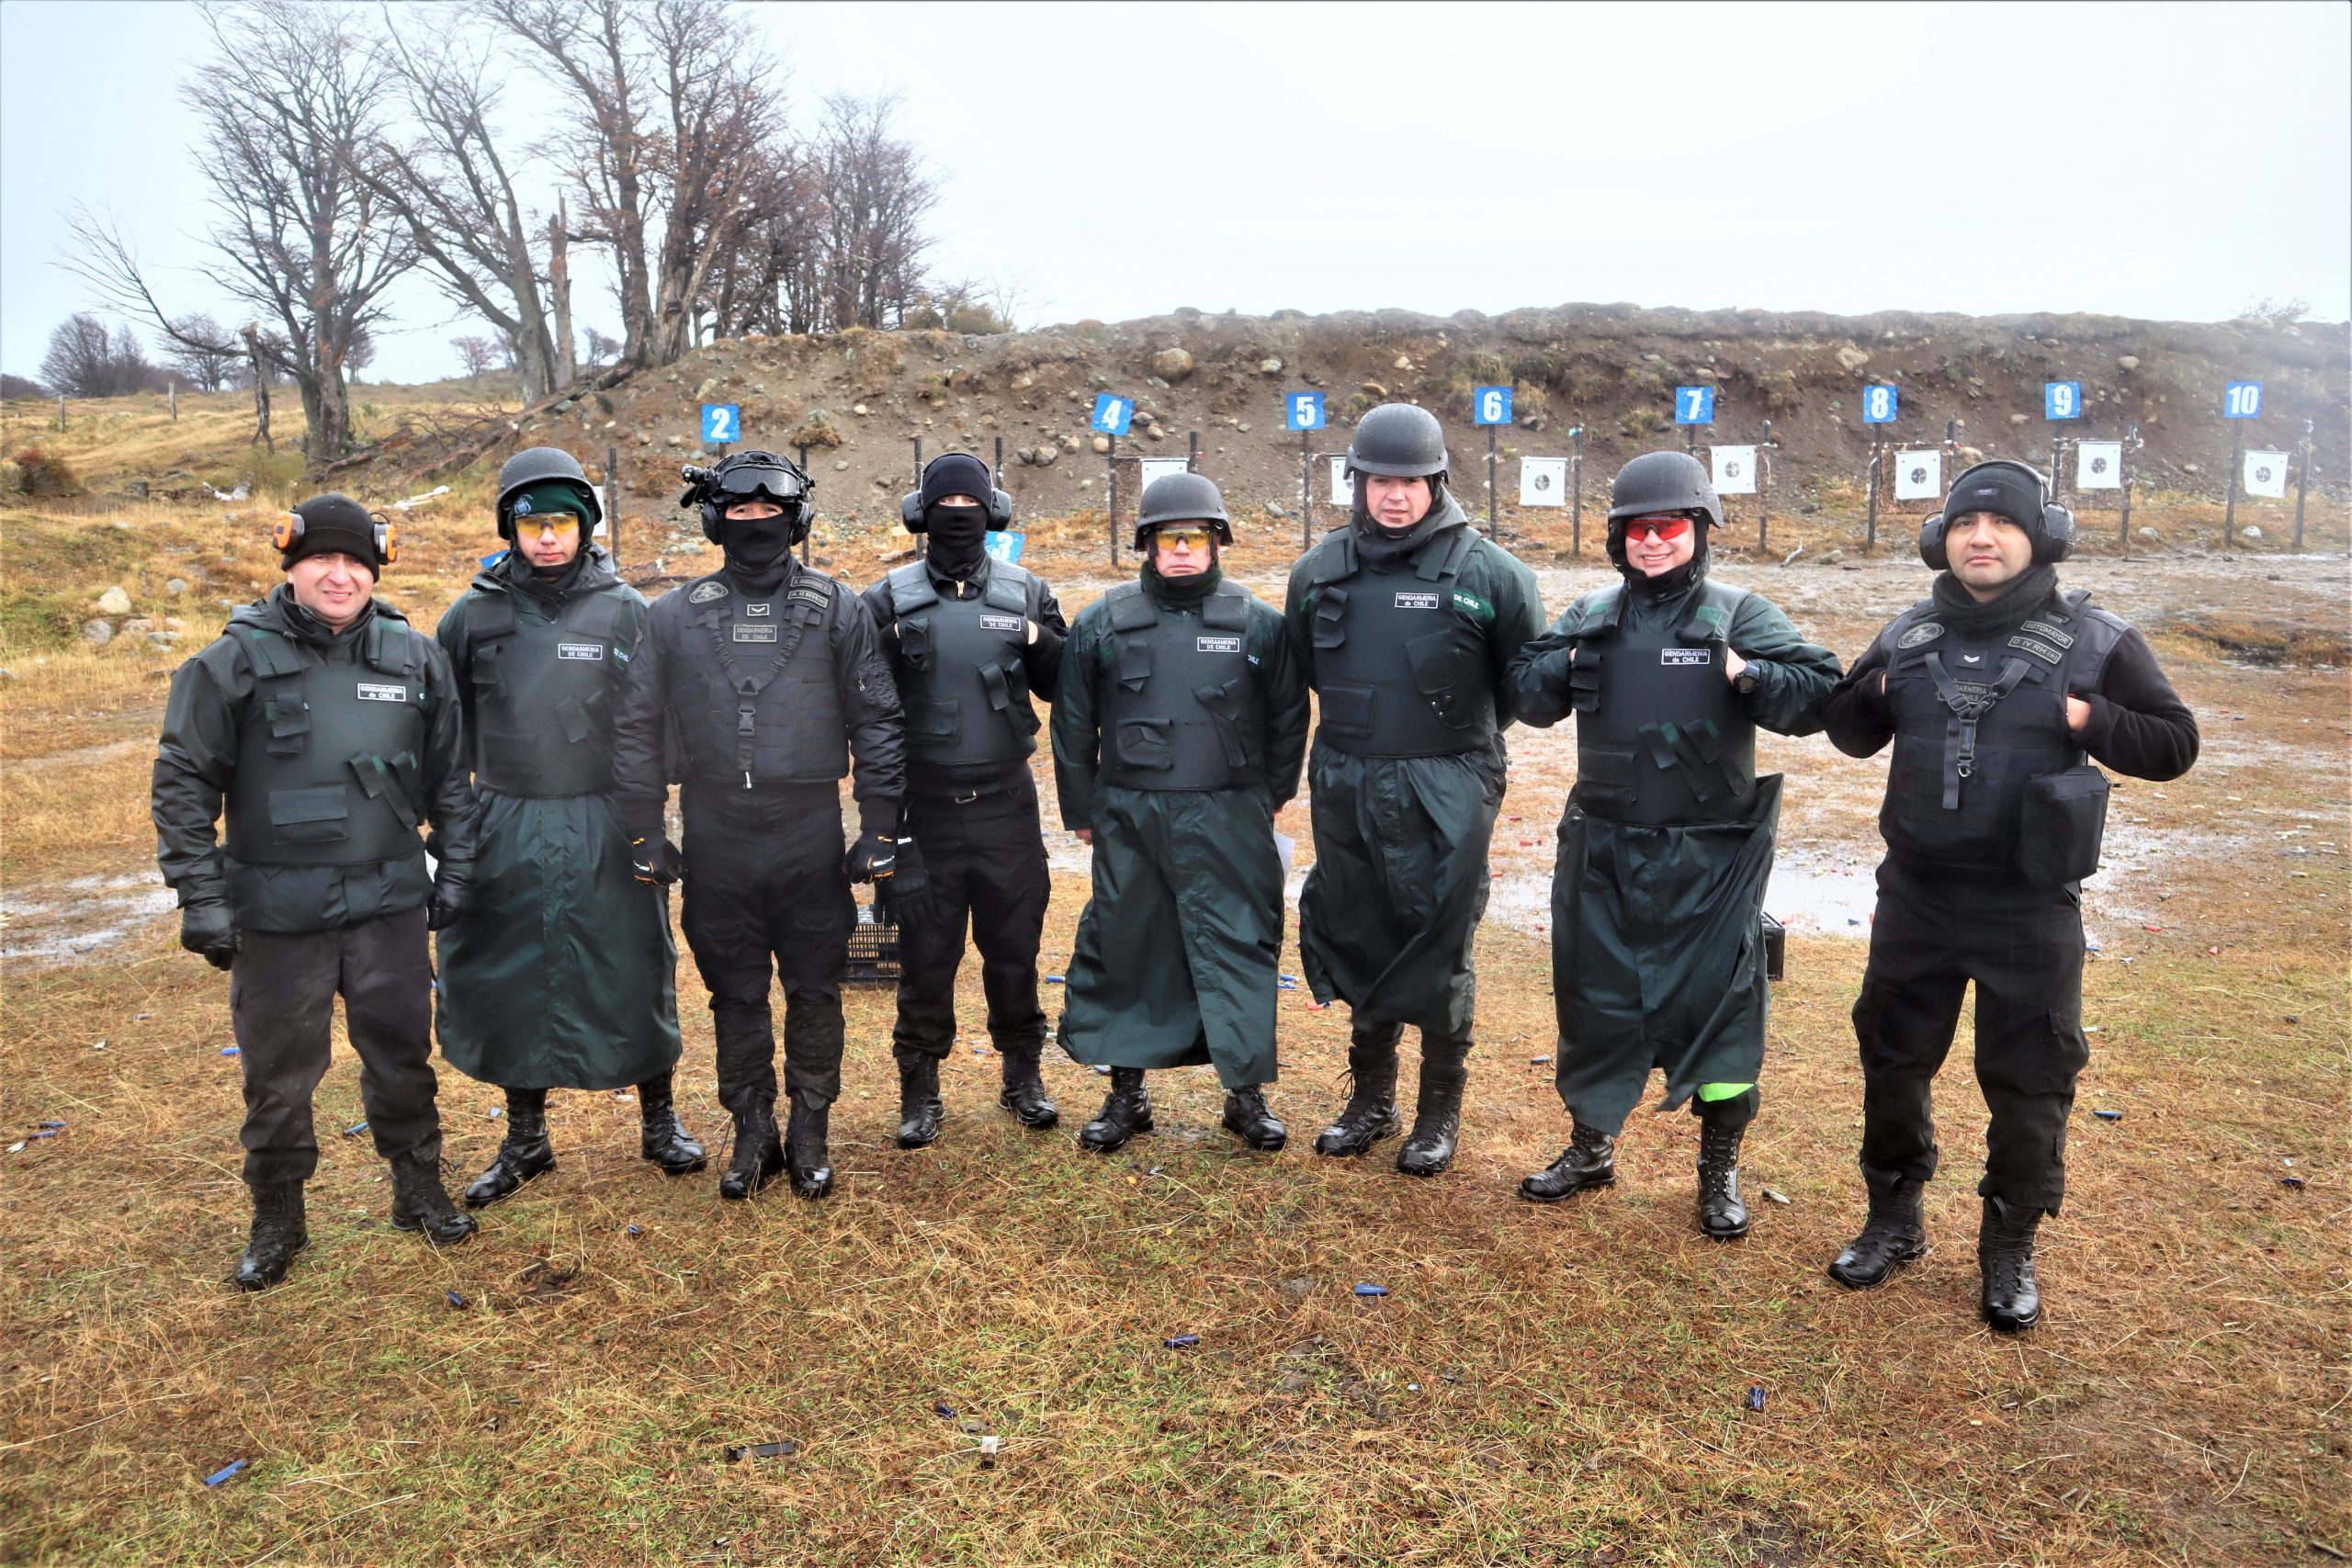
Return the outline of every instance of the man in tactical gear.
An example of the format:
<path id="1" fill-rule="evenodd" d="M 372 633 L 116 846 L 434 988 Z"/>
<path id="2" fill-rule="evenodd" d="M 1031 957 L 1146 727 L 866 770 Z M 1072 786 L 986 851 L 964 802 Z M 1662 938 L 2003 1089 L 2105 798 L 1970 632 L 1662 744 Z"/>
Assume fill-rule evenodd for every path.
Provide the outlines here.
<path id="1" fill-rule="evenodd" d="M 2059 587 L 2055 566 L 2072 551 L 2075 521 L 2031 468 L 1995 459 L 1959 475 L 1941 512 L 1922 525 L 1919 553 L 1937 575 L 1929 596 L 1888 625 L 1828 697 L 1824 724 L 1834 745 L 1858 758 L 1894 745 L 1879 826 L 1885 843 L 1867 966 L 1853 1014 L 1865 1087 L 1860 1165 L 1869 1197 L 1868 1222 L 1827 1271 L 1848 1288 L 1872 1287 L 1926 1251 L 1921 1190 L 1938 1168 L 1930 1087 L 1952 1043 L 1964 989 L 1974 982 L 1974 1069 L 1990 1114 L 1979 1244 L 1983 1315 L 1996 1331 L 2029 1330 L 2041 1316 L 2033 1250 L 2040 1219 L 2058 1213 L 2064 1191 L 2064 1142 L 2077 1075 L 2089 1057 L 2080 1019 L 2084 949 L 2079 881 L 2097 869 L 2108 783 L 2089 759 L 2130 776 L 2163 782 L 2184 774 L 2198 756 L 2199 728 L 2135 628 Z"/>
<path id="2" fill-rule="evenodd" d="M 813 1200 L 830 1192 L 829 1109 L 838 1097 L 844 1027 L 840 992 L 854 912 L 850 883 L 892 876 L 910 896 L 921 893 L 921 861 L 895 845 L 905 786 L 900 706 L 871 620 L 846 586 L 799 565 L 791 553 L 812 522 L 807 476 L 786 457 L 746 450 L 707 470 L 689 468 L 683 504 L 697 507 L 705 534 L 726 553 L 722 570 L 667 594 L 652 606 L 623 681 L 615 724 L 615 783 L 640 880 L 684 880 L 683 928 L 711 998 L 720 1099 L 735 1122 L 732 1159 L 718 1186 L 722 1199 L 749 1199 L 788 1168 L 794 1191 Z M 779 972 L 786 990 L 785 1086 L 791 1101 L 787 1130 L 779 1140 L 770 985 Z M 862 833 L 843 856 L 838 787 L 853 759 Z M 662 836 L 666 784 L 683 782 L 684 855 Z"/>
<path id="3" fill-rule="evenodd" d="M 639 885 L 612 803 L 613 698 L 649 610 L 592 539 L 601 502 L 576 459 L 556 447 L 521 451 L 500 472 L 496 526 L 509 546 L 444 615 L 436 634 L 458 681 L 482 817 L 474 901 L 464 917 L 439 934 L 438 1033 L 444 1058 L 470 1076 L 505 1089 L 505 1134 L 494 1160 L 463 1195 L 469 1208 L 494 1203 L 556 1164 L 545 1114 L 549 1089 L 639 1089 L 641 1155 L 674 1176 L 704 1168 L 704 1151 L 683 1129 L 673 1104 L 673 1070 L 680 1055 L 667 889 Z"/>
<path id="4" fill-rule="evenodd" d="M 1281 1149 L 1287 1132 L 1266 1106 L 1261 1086 L 1276 1080 L 1276 1013 L 1284 892 L 1273 817 L 1296 792 L 1310 713 L 1306 687 L 1278 613 L 1221 573 L 1217 547 L 1233 535 L 1219 489 L 1204 476 L 1182 472 L 1155 479 L 1143 493 L 1134 547 L 1144 557 L 1137 582 L 1115 587 L 1080 614 L 1069 639 L 1052 722 L 1057 790 L 1064 823 L 1092 846 L 1092 896 L 1080 919 L 1057 1038 L 1076 1061 L 1110 1066 L 1114 1084 L 1099 1116 L 1079 1133 L 1080 1145 L 1106 1154 L 1153 1125 L 1144 1071 L 1211 1062 L 1227 1091 L 1223 1125 L 1252 1149 Z"/>
<path id="5" fill-rule="evenodd" d="M 175 672 L 153 771 L 152 808 L 163 875 L 180 896 L 183 945 L 231 974 L 230 1002 L 245 1099 L 243 1177 L 254 1197 L 253 1230 L 234 1281 L 248 1291 L 276 1283 L 308 1240 L 302 1189 L 318 1164 L 311 1097 L 329 1065 L 333 999 L 342 993 L 350 1043 L 362 1060 L 361 1095 L 375 1148 L 392 1167 L 392 1224 L 449 1246 L 474 1235 L 476 1222 L 452 1203 L 438 1176 L 441 1147 L 431 1049 L 429 929 L 445 929 L 468 905 L 475 852 L 476 807 L 467 778 L 457 687 L 443 652 L 372 592 L 395 549 L 391 525 L 344 495 L 310 498 L 276 525 L 286 583 L 232 615 L 224 633 Z"/>
<path id="6" fill-rule="evenodd" d="M 1416 1122 L 1396 1162 L 1400 1172 L 1431 1177 L 1450 1166 L 1457 1139 L 1476 1001 L 1471 944 L 1488 896 L 1487 847 L 1507 783 L 1503 731 L 1513 719 L 1502 677 L 1512 657 L 1542 629 L 1542 607 L 1532 572 L 1502 548 L 1480 537 L 1446 486 L 1448 457 L 1437 418 L 1414 404 L 1374 407 L 1356 425 L 1347 457 L 1355 494 L 1351 517 L 1295 563 L 1288 582 L 1285 618 L 1321 707 L 1308 771 L 1316 854 L 1300 902 L 1303 971 L 1318 1001 L 1344 998 L 1351 1007 L 1351 1098 L 1315 1147 L 1324 1156 L 1358 1156 L 1399 1129 L 1395 1102 L 1398 1043 L 1407 1024 L 1422 1034 Z"/>
<path id="7" fill-rule="evenodd" d="M 1623 582 L 1582 596 L 1512 663 L 1509 685 L 1517 716 L 1540 727 L 1577 715 L 1577 783 L 1560 825 L 1551 906 L 1558 1090 L 1574 1121 L 1573 1141 L 1555 1162 L 1520 1184 L 1521 1197 L 1546 1202 L 1614 1181 L 1614 1142 L 1655 1066 L 1666 1072 L 1665 1110 L 1688 1101 L 1701 1123 L 1697 1215 L 1702 1235 L 1723 1241 L 1744 1236 L 1750 1222 L 1736 1182 L 1740 1141 L 1757 1109 L 1770 1000 L 1760 909 L 1773 859 L 1781 777 L 1755 775 L 1756 728 L 1799 736 L 1820 728 L 1820 707 L 1840 670 L 1832 651 L 1803 640 L 1783 614 L 1759 594 L 1711 580 L 1709 542 L 1724 513 L 1704 466 L 1685 452 L 1663 451 L 1634 457 L 1615 479 L 1605 547 Z"/>
<path id="8" fill-rule="evenodd" d="M 1011 523 L 1011 500 L 977 457 L 950 452 L 926 467 L 918 490 L 902 499 L 902 523 L 927 541 L 922 559 L 899 567 L 865 592 L 905 710 L 910 785 L 899 846 L 919 840 L 931 884 L 924 899 L 892 898 L 901 930 L 894 1049 L 900 1077 L 899 1147 L 925 1147 L 942 1130 L 939 1066 L 952 1052 L 956 1032 L 954 989 L 968 925 L 981 955 L 989 1031 L 1002 1066 L 1001 1106 L 1033 1130 L 1057 1122 L 1038 1070 L 1046 1021 L 1038 998 L 1037 958 L 1051 886 L 1030 758 L 1039 724 L 1031 695 L 1055 693 L 1068 626 L 1048 585 L 1016 564 L 989 558 L 984 536 Z"/>

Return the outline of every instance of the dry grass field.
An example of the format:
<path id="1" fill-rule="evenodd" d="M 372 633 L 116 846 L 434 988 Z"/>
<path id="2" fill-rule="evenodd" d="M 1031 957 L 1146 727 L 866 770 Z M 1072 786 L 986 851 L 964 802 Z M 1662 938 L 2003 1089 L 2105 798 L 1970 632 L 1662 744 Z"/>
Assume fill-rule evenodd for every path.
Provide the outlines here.
<path id="1" fill-rule="evenodd" d="M 1315 1157 L 1306 1145 L 1339 1100 L 1346 1019 L 1283 994 L 1284 1153 L 1249 1156 L 1222 1133 L 1207 1072 L 1160 1075 L 1159 1132 L 1104 1159 L 1072 1145 L 1102 1080 L 1049 1058 L 1063 1129 L 1032 1135 L 1000 1112 L 970 967 L 941 1144 L 898 1151 L 887 992 L 854 991 L 832 1201 L 718 1204 L 712 1173 L 671 1182 L 634 1157 L 635 1105 L 595 1093 L 555 1098 L 559 1168 L 486 1215 L 475 1243 L 441 1254 L 388 1228 L 385 1172 L 360 1135 L 356 1063 L 343 1046 L 318 1099 L 325 1161 L 310 1192 L 313 1244 L 281 1288 L 244 1297 L 224 1284 L 244 1232 L 224 977 L 179 950 L 153 870 L 144 789 L 164 675 L 275 573 L 264 523 L 296 476 L 272 469 L 251 502 L 112 501 L 1 509 L 0 1112 L 0 1561 L 51 1563 L 976 1563 L 1859 1564 L 2323 1563 L 2352 1552 L 2352 1255 L 2347 1255 L 2346 567 L 2343 556 L 2091 559 L 2066 574 L 2145 625 L 2206 729 L 2205 760 L 2180 782 L 2119 785 L 2108 873 L 2091 887 L 2086 1021 L 2097 1031 L 2073 1133 L 2067 1206 L 2044 1230 L 2045 1325 L 1997 1339 L 1975 1320 L 1973 1241 L 1982 1115 L 1961 1044 L 1941 1085 L 1945 1177 L 1930 1191 L 1931 1256 L 1876 1293 L 1845 1293 L 1821 1269 L 1859 1222 L 1859 1083 L 1848 1016 L 1865 951 L 1835 900 L 1798 913 L 1746 1175 L 1756 1230 L 1735 1247 L 1703 1241 L 1690 1224 L 1694 1122 L 1636 1113 L 1615 1190 L 1539 1210 L 1510 1190 L 1560 1145 L 1542 889 L 1573 756 L 1566 733 L 1515 734 L 1462 1158 L 1434 1182 Z M 1826 884 L 1866 887 L 1882 762 L 1844 760 L 1818 739 L 1766 746 L 1791 780 L 1783 843 Z M 74 428 L 54 446 L 89 477 L 112 466 L 241 476 L 242 410 L 231 400 Z M 1927 577 L 1885 551 L 1861 570 L 1725 566 L 1849 656 Z M 410 516 L 384 594 L 428 626 L 491 543 L 479 473 Z M 1100 515 L 1038 526 L 1031 547 L 1072 611 L 1101 590 Z M 684 964 L 681 1110 L 721 1156 L 705 993 Z M 441 1100 L 452 1175 L 476 1170 L 497 1142 L 496 1092 L 445 1071 Z M 180 642 L 85 648 L 71 633 L 114 584 Z M 1057 973 L 1087 888 L 1079 851 L 1049 820 L 1057 867 L 1046 969 Z M 1552 610 L 1600 576 L 1531 546 Z M 879 533 L 820 540 L 861 583 L 893 541 Z M 1235 561 L 1261 593 L 1277 594 L 1287 549 L 1268 538 Z M 730 1461 L 729 1446 L 790 1441 L 793 1453 Z"/>

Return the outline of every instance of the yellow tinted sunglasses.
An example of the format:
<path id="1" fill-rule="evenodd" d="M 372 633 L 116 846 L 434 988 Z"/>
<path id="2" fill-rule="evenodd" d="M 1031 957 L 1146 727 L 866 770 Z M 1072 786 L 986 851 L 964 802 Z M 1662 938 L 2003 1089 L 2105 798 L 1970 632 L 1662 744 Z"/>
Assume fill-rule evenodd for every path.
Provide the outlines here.
<path id="1" fill-rule="evenodd" d="M 1208 549 L 1213 535 L 1212 529 L 1206 526 L 1163 526 L 1156 530 L 1156 543 L 1160 547 L 1172 548 L 1182 545 L 1198 552 Z"/>

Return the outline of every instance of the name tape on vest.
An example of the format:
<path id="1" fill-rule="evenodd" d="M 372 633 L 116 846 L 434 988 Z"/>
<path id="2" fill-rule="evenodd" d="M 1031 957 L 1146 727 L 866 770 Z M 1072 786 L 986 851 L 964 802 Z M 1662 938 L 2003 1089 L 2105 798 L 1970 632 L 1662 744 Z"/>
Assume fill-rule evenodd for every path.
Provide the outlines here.
<path id="1" fill-rule="evenodd" d="M 705 582 L 693 589 L 688 595 L 688 603 L 697 604 L 726 597 L 729 591 L 723 584 L 717 582 Z"/>
<path id="2" fill-rule="evenodd" d="M 1440 595 L 1435 592 L 1400 591 L 1395 594 L 1395 607 L 1398 609 L 1427 610 L 1437 610 L 1440 606 Z"/>
<path id="3" fill-rule="evenodd" d="M 409 691 L 404 685 L 365 682 L 358 682 L 356 690 L 358 700 L 397 703 L 407 703 Z"/>
<path id="4" fill-rule="evenodd" d="M 983 614 L 979 618 L 979 624 L 983 629 L 1007 631 L 1020 631 L 1023 626 L 1023 618 L 1019 616 Z"/>
<path id="5" fill-rule="evenodd" d="M 2055 649 L 2031 637 L 2019 636 L 2009 638 L 2008 646 L 2030 653 L 2054 666 L 2063 662 L 2063 656 Z"/>
<path id="6" fill-rule="evenodd" d="M 1196 650 L 1204 653 L 1239 653 L 1243 651 L 1242 638 L 1237 636 L 1201 636 L 1196 638 Z"/>
<path id="7" fill-rule="evenodd" d="M 774 624 L 754 626 L 736 624 L 731 626 L 731 639 L 737 642 L 749 643 L 775 643 L 778 641 L 778 628 Z"/>
<path id="8" fill-rule="evenodd" d="M 744 614 L 752 617 L 765 617 L 772 615 L 773 605 L 763 603 L 747 604 L 743 608 Z"/>
<path id="9" fill-rule="evenodd" d="M 559 643 L 558 648 L 558 659 L 567 660 L 603 661 L 605 650 L 604 645 L 595 643 Z"/>
<path id="10" fill-rule="evenodd" d="M 1668 648 L 1660 649 L 1661 666 L 1706 666 L 1712 663 L 1712 650 L 1708 647 L 1695 648 Z"/>
<path id="11" fill-rule="evenodd" d="M 2021 624 L 2021 631 L 2038 636 L 2046 641 L 2062 648 L 2071 649 L 2074 645 L 2075 637 L 2060 628 L 2043 621 L 2030 619 Z"/>

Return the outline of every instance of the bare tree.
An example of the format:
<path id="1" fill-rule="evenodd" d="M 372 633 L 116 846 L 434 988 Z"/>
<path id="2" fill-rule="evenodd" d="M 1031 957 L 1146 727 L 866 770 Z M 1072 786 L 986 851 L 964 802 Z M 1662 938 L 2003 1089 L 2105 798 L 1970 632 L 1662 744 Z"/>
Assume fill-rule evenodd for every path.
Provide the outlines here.
<path id="1" fill-rule="evenodd" d="M 497 363 L 500 352 L 496 344 L 485 338 L 476 335 L 462 335 L 448 340 L 459 355 L 467 379 L 470 382 L 477 381 Z"/>
<path id="2" fill-rule="evenodd" d="M 588 360 L 591 366 L 604 366 L 618 355 L 623 346 L 622 343 L 597 329 L 592 327 L 584 330 L 584 344 Z"/>
<path id="3" fill-rule="evenodd" d="M 910 144 L 890 134 L 899 99 L 894 95 L 865 98 L 837 95 L 826 100 L 826 113 L 815 152 L 823 189 L 823 280 L 831 327 L 856 325 L 878 328 L 898 325 L 921 293 L 922 255 L 929 246 L 921 227 L 939 195 Z"/>
<path id="4" fill-rule="evenodd" d="M 170 322 L 164 349 L 166 363 L 198 389 L 216 393 L 228 384 L 243 357 L 231 337 L 209 313 L 180 317 Z"/>
<path id="5" fill-rule="evenodd" d="M 387 69 L 401 93 L 412 125 L 405 139 L 377 135 L 357 148 L 352 172 L 403 226 L 419 256 L 452 301 L 480 316 L 514 344 L 526 400 L 546 396 L 571 379 L 570 355 L 559 347 L 564 334 L 552 323 L 531 220 L 515 191 L 511 160 L 492 131 L 503 75 L 488 48 L 462 33 L 412 44 L 388 11 L 384 26 Z M 568 309 L 568 279 L 559 276 L 558 310 Z"/>
<path id="6" fill-rule="evenodd" d="M 379 47 L 356 34 L 347 11 L 295 0 L 254 0 L 241 6 L 203 5 L 216 53 L 182 89 L 204 129 L 200 156 L 220 219 L 211 239 L 220 260 L 204 270 L 209 280 L 273 325 L 241 334 L 261 365 L 290 375 L 300 390 L 307 419 L 303 450 L 314 466 L 346 453 L 354 441 L 345 372 L 354 345 L 383 310 L 383 293 L 417 259 L 412 235 L 351 171 L 361 148 L 378 140 L 385 75 Z M 69 227 L 74 242 L 64 264 L 180 341 L 144 276 L 132 246 L 118 227 L 84 213 Z"/>
<path id="7" fill-rule="evenodd" d="M 41 375 L 59 394 L 74 398 L 107 398 L 147 389 L 157 372 L 147 361 L 136 334 L 128 327 L 111 332 L 102 321 L 89 313 L 76 313 L 54 328 L 40 367 Z"/>

